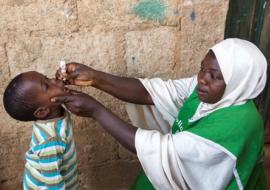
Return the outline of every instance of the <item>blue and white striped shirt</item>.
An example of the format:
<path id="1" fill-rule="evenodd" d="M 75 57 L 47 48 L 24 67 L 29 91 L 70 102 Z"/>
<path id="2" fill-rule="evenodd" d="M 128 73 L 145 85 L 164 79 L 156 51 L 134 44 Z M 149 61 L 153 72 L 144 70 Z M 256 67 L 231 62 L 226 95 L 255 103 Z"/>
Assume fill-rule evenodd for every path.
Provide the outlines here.
<path id="1" fill-rule="evenodd" d="M 72 124 L 69 113 L 66 111 L 65 115 L 60 118 L 50 120 L 34 122 L 33 126 L 32 141 L 31 139 L 30 149 L 27 151 L 25 156 L 26 160 L 23 184 L 25 190 L 73 190 L 78 188 L 77 171 L 77 160 L 74 141 L 73 136 L 72 128 Z"/>

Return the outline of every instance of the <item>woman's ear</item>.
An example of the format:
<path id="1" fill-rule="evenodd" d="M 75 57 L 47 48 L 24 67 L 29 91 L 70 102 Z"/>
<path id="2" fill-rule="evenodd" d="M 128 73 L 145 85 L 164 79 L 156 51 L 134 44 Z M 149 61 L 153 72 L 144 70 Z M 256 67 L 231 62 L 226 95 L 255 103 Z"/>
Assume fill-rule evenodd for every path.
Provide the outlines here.
<path id="1" fill-rule="evenodd" d="M 50 112 L 50 109 L 47 107 L 39 107 L 35 110 L 34 115 L 37 119 L 43 119 L 47 118 Z"/>

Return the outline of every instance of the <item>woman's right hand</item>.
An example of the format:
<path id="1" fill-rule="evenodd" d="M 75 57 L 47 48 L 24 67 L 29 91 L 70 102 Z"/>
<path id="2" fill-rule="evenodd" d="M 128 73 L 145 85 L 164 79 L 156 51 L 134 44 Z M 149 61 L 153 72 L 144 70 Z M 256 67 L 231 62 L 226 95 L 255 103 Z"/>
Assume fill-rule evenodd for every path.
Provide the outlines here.
<path id="1" fill-rule="evenodd" d="M 79 63 L 71 62 L 66 65 L 66 73 L 62 73 L 61 70 L 62 69 L 58 69 L 56 73 L 56 78 L 61 80 L 65 81 L 66 84 L 82 86 L 90 86 L 93 84 L 94 80 L 94 76 L 95 70 L 85 65 Z"/>
<path id="2" fill-rule="evenodd" d="M 65 81 L 65 84 L 69 85 L 87 86 L 91 86 L 108 93 L 124 101 L 139 104 L 146 104 L 153 105 L 152 99 L 150 95 L 139 80 L 135 78 L 124 77 L 118 76 L 103 72 L 95 70 L 85 65 L 77 63 L 68 63 L 66 66 L 66 73 L 62 74 L 60 68 L 56 73 L 56 78 Z"/>

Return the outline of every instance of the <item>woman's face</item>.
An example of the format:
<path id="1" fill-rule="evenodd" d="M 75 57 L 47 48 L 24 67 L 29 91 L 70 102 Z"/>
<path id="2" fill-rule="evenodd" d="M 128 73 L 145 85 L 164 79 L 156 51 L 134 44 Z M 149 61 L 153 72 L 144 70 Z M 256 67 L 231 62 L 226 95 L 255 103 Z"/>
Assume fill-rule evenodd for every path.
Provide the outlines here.
<path id="1" fill-rule="evenodd" d="M 214 53 L 210 50 L 204 59 L 201 64 L 201 70 L 199 71 L 198 78 L 197 77 L 198 83 L 197 92 L 200 100 L 205 103 L 213 104 L 218 102 L 222 97 L 224 93 L 226 86 L 226 85 L 217 60 Z"/>

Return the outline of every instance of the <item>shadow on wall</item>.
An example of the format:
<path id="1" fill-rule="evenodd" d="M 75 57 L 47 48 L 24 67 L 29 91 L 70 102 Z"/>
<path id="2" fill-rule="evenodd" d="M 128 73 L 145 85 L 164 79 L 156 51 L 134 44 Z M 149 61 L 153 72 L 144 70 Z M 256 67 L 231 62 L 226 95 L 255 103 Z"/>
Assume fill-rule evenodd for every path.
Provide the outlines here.
<path id="1" fill-rule="evenodd" d="M 270 186 L 270 144 L 266 144 L 265 147 L 265 156 L 264 169 L 266 176 L 266 180 L 268 184 L 268 189 Z"/>

